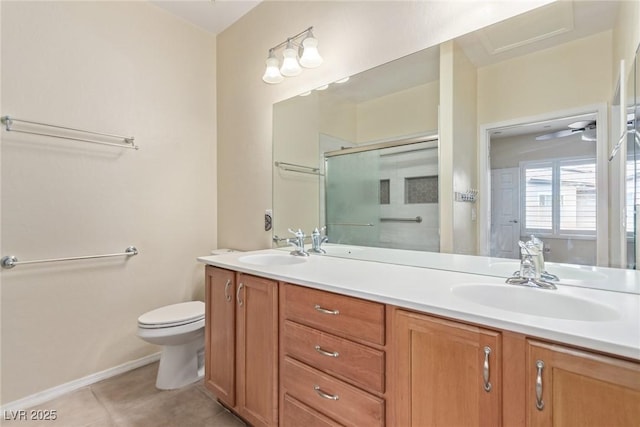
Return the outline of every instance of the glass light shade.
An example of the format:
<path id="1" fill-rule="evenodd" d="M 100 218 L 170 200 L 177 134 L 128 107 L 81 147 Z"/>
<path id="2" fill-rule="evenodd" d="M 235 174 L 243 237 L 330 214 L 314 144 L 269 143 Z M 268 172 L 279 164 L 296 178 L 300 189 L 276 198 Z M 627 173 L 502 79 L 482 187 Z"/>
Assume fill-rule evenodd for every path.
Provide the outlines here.
<path id="1" fill-rule="evenodd" d="M 276 84 L 281 82 L 285 79 L 280 72 L 279 67 L 279 62 L 277 58 L 271 52 L 270 55 L 266 61 L 266 69 L 264 74 L 262 78 L 264 82 L 271 84 Z"/>
<path id="2" fill-rule="evenodd" d="M 285 76 L 290 77 L 299 75 L 302 71 L 297 59 L 297 53 L 290 42 L 289 42 L 283 52 L 283 61 L 282 65 L 280 69 L 281 74 Z"/>
<path id="3" fill-rule="evenodd" d="M 318 41 L 311 35 L 304 39 L 302 43 L 303 49 L 303 53 L 300 59 L 300 64 L 307 68 L 314 68 L 322 64 L 323 60 L 319 53 L 317 47 Z"/>

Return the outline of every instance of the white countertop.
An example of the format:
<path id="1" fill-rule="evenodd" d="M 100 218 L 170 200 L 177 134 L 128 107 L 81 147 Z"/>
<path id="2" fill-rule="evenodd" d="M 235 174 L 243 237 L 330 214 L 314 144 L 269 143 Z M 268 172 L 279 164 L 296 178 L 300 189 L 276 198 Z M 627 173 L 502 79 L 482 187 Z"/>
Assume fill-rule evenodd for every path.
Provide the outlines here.
<path id="1" fill-rule="evenodd" d="M 199 257 L 198 261 L 211 265 L 356 297 L 501 329 L 640 360 L 640 295 L 563 285 L 559 285 L 557 290 L 532 289 L 537 292 L 550 292 L 579 298 L 603 304 L 615 309 L 619 316 L 616 320 L 600 321 L 578 321 L 539 316 L 495 308 L 473 302 L 455 295 L 451 290 L 454 286 L 467 283 L 478 283 L 509 287 L 518 285 L 506 285 L 503 278 L 434 269 L 316 255 L 302 258 L 303 262 L 291 265 L 254 265 L 239 260 L 246 255 L 267 254 L 291 256 L 281 250 L 270 249 L 261 251 L 243 252 L 233 252 L 221 255 Z"/>

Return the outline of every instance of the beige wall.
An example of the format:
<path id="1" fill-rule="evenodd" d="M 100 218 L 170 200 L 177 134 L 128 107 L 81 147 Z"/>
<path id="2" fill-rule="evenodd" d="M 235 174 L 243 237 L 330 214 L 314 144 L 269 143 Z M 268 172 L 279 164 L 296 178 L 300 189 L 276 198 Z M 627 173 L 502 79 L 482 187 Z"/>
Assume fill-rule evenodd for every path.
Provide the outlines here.
<path id="1" fill-rule="evenodd" d="M 371 2 L 288 2 L 266 1 L 218 36 L 218 183 L 219 246 L 241 249 L 256 249 L 270 246 L 270 233 L 263 230 L 263 211 L 272 204 L 271 167 L 272 104 L 314 88 L 450 39 L 538 6 L 549 1 L 397 2 L 393 1 Z M 279 85 L 267 85 L 261 81 L 268 49 L 312 24 L 325 63 L 318 68 L 304 71 L 300 76 L 287 79 Z"/>
<path id="2" fill-rule="evenodd" d="M 477 71 L 475 66 L 471 63 L 462 50 L 453 40 L 441 45 L 440 68 L 440 154 L 441 252 L 476 254 L 476 213 L 471 211 L 476 207 L 472 203 L 455 201 L 454 192 L 464 193 L 476 187 L 476 158 L 477 146 L 476 115 Z"/>
<path id="3" fill-rule="evenodd" d="M 2 114 L 84 129 L 135 136 L 139 151 L 45 138 L 2 131 L 2 256 L 11 254 L 25 260 L 119 252 L 135 244 L 141 253 L 127 261 L 121 258 L 19 266 L 1 272 L 2 404 L 160 351 L 136 337 L 136 318 L 145 311 L 170 303 L 203 298 L 203 267 L 194 258 L 209 252 L 216 245 L 216 38 L 145 2 L 2 2 Z"/>
<path id="4" fill-rule="evenodd" d="M 435 81 L 392 94 L 357 104 L 357 143 L 377 141 L 416 135 L 428 132 L 437 132 L 438 126 L 439 82 Z"/>
<path id="5" fill-rule="evenodd" d="M 527 117 L 610 101 L 612 93 L 610 85 L 612 64 L 612 33 L 607 31 L 555 47 L 495 64 L 478 69 L 478 125 L 494 123 L 522 117 Z"/>
<path id="6" fill-rule="evenodd" d="M 357 140 L 357 105 L 351 102 L 339 98 L 325 92 L 319 98 L 319 132 L 331 136 L 355 143 Z"/>
<path id="7" fill-rule="evenodd" d="M 635 53 L 640 44 L 640 1 L 622 1 L 618 17 L 616 23 L 616 29 L 613 34 L 614 44 L 613 58 L 614 58 L 611 86 L 613 92 L 618 82 L 620 60 L 625 60 L 625 75 L 628 75 L 631 71 Z"/>
<path id="8" fill-rule="evenodd" d="M 274 124 L 273 129 L 273 139 L 279 143 L 273 145 L 273 155 L 274 161 L 282 162 L 311 167 L 317 167 L 319 160 L 319 122 L 320 122 L 318 93 L 314 92 L 308 96 L 302 97 L 295 97 L 288 101 L 275 104 L 273 111 Z M 314 174 L 284 170 L 280 168 L 274 168 L 273 175 L 273 205 L 274 209 L 273 224 L 273 233 L 281 238 L 294 237 L 287 229 L 303 229 L 308 235 L 315 227 L 319 227 L 319 176 Z"/>

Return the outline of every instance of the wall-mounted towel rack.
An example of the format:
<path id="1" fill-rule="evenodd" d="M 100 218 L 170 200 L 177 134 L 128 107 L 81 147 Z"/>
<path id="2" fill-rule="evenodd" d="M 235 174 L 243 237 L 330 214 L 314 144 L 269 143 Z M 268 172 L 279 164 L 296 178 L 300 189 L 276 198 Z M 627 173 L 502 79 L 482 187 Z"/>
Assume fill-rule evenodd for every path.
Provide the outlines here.
<path id="1" fill-rule="evenodd" d="M 301 165 L 290 163 L 275 161 L 275 166 L 282 170 L 294 172 L 303 173 L 321 176 L 325 176 L 320 173 L 320 169 L 318 168 Z"/>
<path id="2" fill-rule="evenodd" d="M 55 138 L 86 142 L 91 143 L 139 150 L 139 146 L 135 145 L 134 141 L 134 137 L 127 137 L 104 133 L 89 131 L 68 127 L 54 125 L 38 122 L 20 119 L 15 118 L 7 115 L 0 118 L 0 120 L 5 127 L 5 130 L 9 132 L 15 132 Z M 67 132 L 91 135 L 120 140 L 123 141 L 118 143 L 85 138 L 78 136 L 48 133 L 36 130 L 42 128 L 51 128 Z M 29 126 L 35 127 L 35 129 L 16 129 L 12 127 L 14 122 L 27 124 Z"/>
<path id="3" fill-rule="evenodd" d="M 133 246 L 129 246 L 123 253 L 119 253 L 96 255 L 72 257 L 25 261 L 19 261 L 14 255 L 4 256 L 0 261 L 2 268 L 11 269 L 17 265 L 26 264 L 44 263 L 53 262 L 66 261 L 79 260 L 123 256 L 131 257 L 138 254 L 137 248 Z"/>
<path id="4" fill-rule="evenodd" d="M 413 222 L 420 223 L 422 222 L 422 218 L 421 216 L 417 216 L 413 218 L 380 218 L 381 223 L 382 222 Z"/>

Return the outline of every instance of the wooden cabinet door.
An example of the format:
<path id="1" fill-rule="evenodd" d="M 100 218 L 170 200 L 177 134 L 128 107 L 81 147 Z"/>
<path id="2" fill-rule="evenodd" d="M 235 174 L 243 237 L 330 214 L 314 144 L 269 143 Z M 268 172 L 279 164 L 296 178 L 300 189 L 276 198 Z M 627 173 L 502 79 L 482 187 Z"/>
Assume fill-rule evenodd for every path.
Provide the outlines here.
<path id="1" fill-rule="evenodd" d="M 277 283 L 271 280 L 238 273 L 237 278 L 236 304 L 237 316 L 236 334 L 237 368 L 236 374 L 237 384 L 237 412 L 253 426 L 277 426 L 278 418 L 278 292 Z"/>
<path id="2" fill-rule="evenodd" d="M 640 364 L 541 342 L 528 341 L 527 345 L 526 414 L 528 426 L 577 426 L 581 427 L 598 426 L 638 426 L 640 422 Z"/>
<path id="3" fill-rule="evenodd" d="M 421 427 L 456 426 L 501 426 L 501 335 L 497 332 L 459 323 L 401 310 L 396 310 L 393 318 L 394 338 L 392 350 L 393 366 L 391 380 L 397 382 L 394 388 L 395 419 L 393 425 Z"/>
<path id="4" fill-rule="evenodd" d="M 205 298 L 206 302 L 205 341 L 205 386 L 215 394 L 217 398 L 230 407 L 235 406 L 235 272 L 210 266 L 206 266 L 206 277 Z"/>

